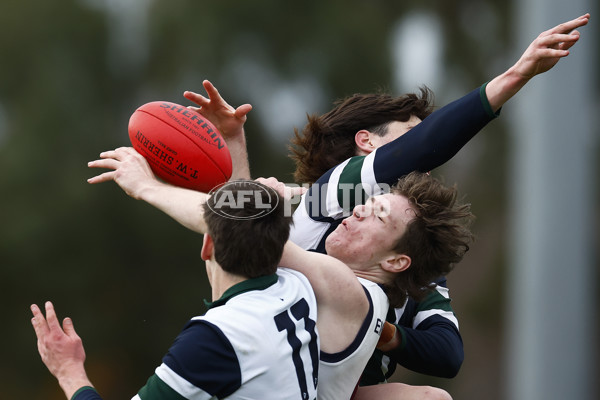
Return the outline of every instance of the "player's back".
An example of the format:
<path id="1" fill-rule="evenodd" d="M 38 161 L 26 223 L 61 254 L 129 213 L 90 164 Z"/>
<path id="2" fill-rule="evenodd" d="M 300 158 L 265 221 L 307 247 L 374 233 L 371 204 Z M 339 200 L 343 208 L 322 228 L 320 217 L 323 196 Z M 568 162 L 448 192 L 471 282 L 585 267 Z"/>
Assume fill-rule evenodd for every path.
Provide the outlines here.
<path id="1" fill-rule="evenodd" d="M 313 290 L 305 276 L 297 272 L 280 268 L 276 274 L 247 280 L 232 286 L 216 301 L 209 305 L 209 310 L 205 315 L 192 318 L 178 336 L 154 374 L 133 399 L 150 400 L 180 399 L 199 400 L 219 399 L 244 400 L 254 399 L 267 400 L 312 400 L 316 399 L 319 362 L 319 336 L 316 328 L 317 304 Z"/>
<path id="2" fill-rule="evenodd" d="M 223 306 L 211 310 L 202 318 L 216 325 L 224 334 L 234 350 L 238 360 L 241 385 L 228 399 L 315 399 L 319 360 L 319 340 L 316 325 L 317 310 L 315 297 L 308 280 L 299 272 L 279 268 L 277 283 L 261 290 L 252 290 L 233 297 Z"/>

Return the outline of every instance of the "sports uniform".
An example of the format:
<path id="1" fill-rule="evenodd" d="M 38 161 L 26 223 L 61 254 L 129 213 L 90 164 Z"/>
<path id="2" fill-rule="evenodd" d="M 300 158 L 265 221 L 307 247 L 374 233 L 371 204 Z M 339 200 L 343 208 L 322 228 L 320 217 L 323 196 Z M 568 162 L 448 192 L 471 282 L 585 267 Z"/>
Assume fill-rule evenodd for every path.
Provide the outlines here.
<path id="1" fill-rule="evenodd" d="M 351 213 L 354 206 L 363 203 L 368 197 L 384 193 L 401 177 L 413 171 L 430 171 L 452 158 L 473 136 L 498 115 L 493 112 L 485 94 L 485 84 L 463 97 L 437 110 L 405 134 L 365 156 L 353 157 L 331 169 L 318 179 L 304 195 L 294 214 L 294 223 L 289 238 L 304 249 L 325 253 L 325 238 Z M 403 308 L 388 312 L 388 321 L 397 323 L 402 339 L 402 345 L 390 354 L 393 358 L 376 353 L 377 358 L 370 360 L 365 376 L 366 380 L 361 382 L 371 384 L 382 382 L 394 372 L 396 362 L 410 369 L 435 376 L 452 377 L 458 372 L 464 356 L 461 338 L 445 284 L 445 278 L 436 283 L 440 286 L 419 304 L 410 298 Z"/>
<path id="2" fill-rule="evenodd" d="M 244 281 L 228 289 L 220 299 L 210 304 L 208 312 L 203 316 L 192 318 L 178 336 L 154 374 L 133 398 L 145 400 L 194 399 L 266 399 L 315 400 L 318 371 L 319 336 L 316 327 L 317 306 L 314 292 L 305 276 L 295 271 L 279 268 L 276 274 Z M 72 400 L 91 400 L 100 398 L 91 388 L 77 393 Z"/>
<path id="3" fill-rule="evenodd" d="M 388 299 L 380 286 L 373 282 L 362 278 L 358 278 L 366 293 L 370 303 L 369 311 L 358 334 L 352 344 L 343 351 L 333 354 L 320 351 L 320 364 L 318 394 L 318 400 L 329 400 L 350 399 L 366 364 L 372 355 L 380 335 L 389 307 Z"/>

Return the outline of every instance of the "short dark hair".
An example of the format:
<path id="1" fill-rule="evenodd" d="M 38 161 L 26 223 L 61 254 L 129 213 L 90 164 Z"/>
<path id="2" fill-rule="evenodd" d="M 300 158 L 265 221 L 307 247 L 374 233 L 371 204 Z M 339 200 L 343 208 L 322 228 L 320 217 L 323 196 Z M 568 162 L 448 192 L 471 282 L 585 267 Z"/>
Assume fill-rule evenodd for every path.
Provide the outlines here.
<path id="1" fill-rule="evenodd" d="M 227 272 L 250 278 L 268 275 L 275 273 L 283 252 L 284 246 L 289 237 L 290 225 L 292 221 L 291 216 L 285 216 L 284 202 L 274 189 L 254 181 L 241 180 L 229 182 L 213 192 L 203 207 L 204 216 L 207 227 L 207 233 L 212 237 L 214 244 L 215 258 L 218 264 Z M 225 199 L 243 199 L 242 202 L 222 201 Z"/>
<path id="2" fill-rule="evenodd" d="M 398 307 L 404 305 L 407 295 L 417 300 L 421 300 L 429 290 L 435 288 L 434 280 L 448 274 L 463 257 L 474 237 L 469 227 L 475 216 L 470 212 L 470 204 L 460 202 L 456 186 L 448 187 L 439 180 L 424 173 L 413 172 L 400 179 L 391 189 L 392 193 L 402 195 L 407 198 L 415 212 L 415 217 L 408 223 L 406 231 L 398 241 L 394 249 L 397 253 L 409 255 L 412 261 L 408 269 L 395 275 L 394 285 L 386 289 L 390 303 Z"/>
<path id="3" fill-rule="evenodd" d="M 321 176 L 330 169 L 356 154 L 355 134 L 360 130 L 365 129 L 381 136 L 386 134 L 390 123 L 396 121 L 407 122 L 413 115 L 423 120 L 433 111 L 433 92 L 423 85 L 420 89 L 420 94 L 409 93 L 401 96 L 393 96 L 385 93 L 365 94 L 355 94 L 337 102 L 332 110 L 322 115 L 309 115 L 307 123 L 300 133 L 296 128 L 295 135 L 291 142 L 290 151 L 290 157 L 295 161 L 296 167 L 294 178 L 296 182 L 312 184 Z"/>

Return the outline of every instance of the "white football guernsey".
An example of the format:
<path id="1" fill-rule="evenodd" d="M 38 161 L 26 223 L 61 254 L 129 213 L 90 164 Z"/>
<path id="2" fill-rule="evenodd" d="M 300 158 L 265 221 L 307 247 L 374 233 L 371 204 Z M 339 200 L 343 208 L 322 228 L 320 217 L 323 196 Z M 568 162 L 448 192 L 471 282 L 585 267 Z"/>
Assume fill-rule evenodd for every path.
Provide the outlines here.
<path id="1" fill-rule="evenodd" d="M 382 288 L 374 282 L 361 278 L 357 278 L 363 286 L 368 297 L 370 305 L 369 312 L 359 332 L 354 341 L 348 348 L 341 352 L 333 354 L 320 352 L 320 363 L 318 393 L 318 400 L 349 400 L 355 388 L 368 361 L 372 355 L 378 342 L 389 307 L 388 299 Z"/>
<path id="2" fill-rule="evenodd" d="M 317 393 L 317 382 L 319 363 L 319 339 L 316 326 L 317 306 L 313 290 L 305 276 L 298 272 L 279 267 L 276 275 L 257 279 L 272 278 L 268 285 L 252 286 L 256 279 L 245 281 L 229 289 L 204 316 L 192 318 L 178 337 L 159 367 L 134 399 L 150 400 L 159 399 L 198 399 L 315 400 Z"/>

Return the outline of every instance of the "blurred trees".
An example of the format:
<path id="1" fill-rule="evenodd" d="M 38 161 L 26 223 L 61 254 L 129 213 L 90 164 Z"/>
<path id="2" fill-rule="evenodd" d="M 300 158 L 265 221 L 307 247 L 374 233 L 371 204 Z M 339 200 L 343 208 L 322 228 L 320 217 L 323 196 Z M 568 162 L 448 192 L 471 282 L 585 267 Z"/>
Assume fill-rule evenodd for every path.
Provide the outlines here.
<path id="1" fill-rule="evenodd" d="M 34 302 L 54 301 L 60 317 L 71 316 L 87 348 L 89 376 L 106 398 L 129 398 L 145 383 L 187 318 L 204 312 L 203 299 L 211 297 L 200 257 L 201 237 L 183 228 L 152 207 L 129 198 L 113 183 L 90 187 L 85 180 L 96 173 L 85 166 L 102 151 L 129 144 L 126 129 L 130 113 L 143 102 L 165 100 L 184 103 L 183 90 L 201 90 L 202 79 L 210 79 L 233 106 L 249 102 L 255 107 L 246 126 L 253 176 L 273 176 L 290 183 L 293 166 L 286 155 L 286 142 L 307 112 L 325 112 L 335 99 L 354 93 L 384 89 L 393 92 L 390 35 L 398 18 L 414 10 L 431 11 L 440 18 L 446 47 L 443 59 L 449 82 L 436 95 L 443 100 L 466 93 L 508 67 L 508 6 L 498 0 L 479 3 L 463 0 L 431 2 L 373 0 L 284 2 L 275 0 L 197 2 L 181 0 L 162 2 L 147 0 L 67 0 L 48 2 L 4 0 L 0 6 L 0 215 L 0 275 L 4 325 L 2 332 L 5 354 L 0 364 L 3 398 L 61 399 L 62 393 L 39 359 L 28 307 Z M 456 380 L 437 380 L 415 375 L 402 375 L 405 382 L 441 385 L 452 393 L 480 393 L 491 399 L 499 384 L 499 329 L 501 325 L 502 241 L 506 141 L 500 120 L 491 126 L 442 172 L 450 183 L 459 179 L 461 188 L 473 203 L 482 229 L 480 241 L 457 274 L 450 278 L 465 341 L 467 362 Z M 276 85 L 297 91 L 296 110 L 272 108 Z M 274 133 L 269 121 L 282 118 L 290 123 Z M 473 13 L 490 15 L 497 25 L 485 26 Z M 467 274 L 475 276 L 479 289 L 461 284 Z M 470 388 L 476 373 L 484 386 Z M 474 360 L 474 350 L 491 349 Z M 318 89 L 307 94 L 306 87 Z"/>

